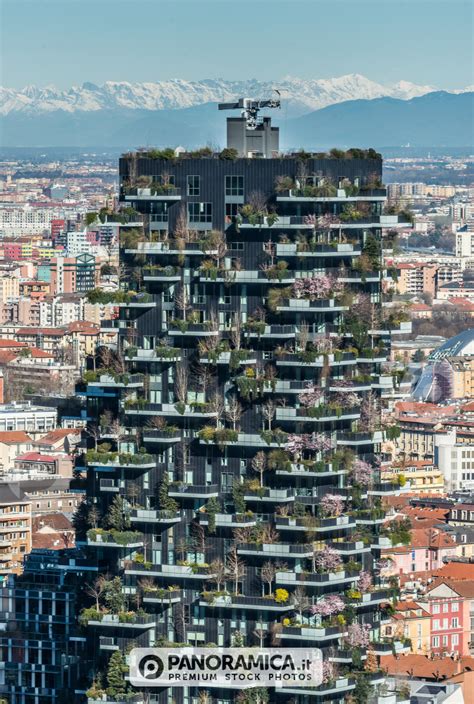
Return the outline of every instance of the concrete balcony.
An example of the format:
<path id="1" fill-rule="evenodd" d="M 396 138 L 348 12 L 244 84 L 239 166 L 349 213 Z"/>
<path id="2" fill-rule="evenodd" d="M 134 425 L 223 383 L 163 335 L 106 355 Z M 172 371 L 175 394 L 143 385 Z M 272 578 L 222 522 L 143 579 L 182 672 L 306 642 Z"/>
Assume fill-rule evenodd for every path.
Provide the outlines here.
<path id="1" fill-rule="evenodd" d="M 155 590 L 148 590 L 144 592 L 143 598 L 143 602 L 147 604 L 158 605 L 168 608 L 171 605 L 179 603 L 183 600 L 183 590 L 179 589 L 171 589 L 167 590 L 158 588 Z"/>
<path id="2" fill-rule="evenodd" d="M 272 489 L 264 486 L 260 491 L 244 491 L 244 499 L 248 502 L 286 503 L 292 503 L 295 499 L 295 493 L 294 489 Z"/>
<path id="3" fill-rule="evenodd" d="M 171 483 L 168 493 L 169 497 L 178 498 L 207 499 L 213 497 L 217 498 L 219 495 L 219 489 L 218 485 L 206 485 L 202 486 L 182 484 L 178 486 L 173 486 Z"/>
<path id="4" fill-rule="evenodd" d="M 277 693 L 286 696 L 301 696 L 314 698 L 329 702 L 338 702 L 342 701 L 346 694 L 355 689 L 357 683 L 355 678 L 337 678 L 334 682 L 314 688 L 284 686 L 276 690 Z"/>
<path id="5" fill-rule="evenodd" d="M 310 410 L 318 411 L 320 409 L 310 409 L 299 407 L 301 408 L 276 408 L 276 421 L 291 422 L 317 423 L 334 422 L 344 420 L 357 420 L 360 416 L 360 409 L 356 407 L 352 408 L 342 408 L 334 409 L 322 407 L 320 411 L 320 415 L 309 415 Z"/>
<path id="6" fill-rule="evenodd" d="M 371 552 L 371 545 L 366 545 L 361 541 L 355 541 L 345 540 L 343 541 L 328 541 L 327 545 L 338 552 L 342 556 L 350 556 L 362 554 Z"/>
<path id="7" fill-rule="evenodd" d="M 150 430 L 146 428 L 143 431 L 143 443 L 154 443 L 158 444 L 165 445 L 173 444 L 180 441 L 182 436 L 179 430 L 174 430 L 169 431 L 165 430 Z"/>
<path id="8" fill-rule="evenodd" d="M 265 558 L 292 558 L 296 559 L 311 558 L 314 552 L 312 546 L 308 544 L 301 545 L 290 543 L 258 544 L 247 543 L 238 545 L 237 549 L 238 555 L 245 555 L 249 556 L 254 555 Z"/>
<path id="9" fill-rule="evenodd" d="M 125 620 L 129 617 L 110 614 L 103 614 L 100 619 L 92 619 L 88 620 L 87 625 L 96 628 L 135 630 L 148 630 L 154 628 L 156 623 L 154 615 L 139 616 L 135 614 L 129 618 L 133 620 Z"/>
<path id="10" fill-rule="evenodd" d="M 183 519 L 184 515 L 182 511 L 173 512 L 169 511 L 149 509 L 132 509 L 130 512 L 130 519 L 131 523 L 146 524 L 160 524 L 164 525 L 180 523 Z"/>
<path id="11" fill-rule="evenodd" d="M 170 188 L 159 188 L 155 189 L 151 188 L 129 188 L 124 191 L 124 197 L 125 201 L 136 201 L 171 202 L 181 201 L 181 189 L 172 187 Z"/>
<path id="12" fill-rule="evenodd" d="M 90 547 L 111 548 L 120 549 L 126 549 L 133 550 L 144 546 L 144 538 L 142 534 L 136 533 L 134 536 L 132 531 L 124 531 L 102 532 L 94 530 L 89 530 L 87 537 L 87 545 Z"/>
<path id="13" fill-rule="evenodd" d="M 355 584 L 359 578 L 359 573 L 342 570 L 338 572 L 328 573 L 292 572 L 280 571 L 276 573 L 275 580 L 277 584 L 282 585 L 295 586 L 322 587 L 334 585 Z"/>
<path id="14" fill-rule="evenodd" d="M 170 325 L 167 331 L 167 334 L 172 337 L 209 337 L 218 336 L 221 332 L 217 329 L 211 329 L 204 323 L 197 323 L 195 324 L 189 324 L 181 330 L 177 327 L 173 327 Z"/>
<path id="15" fill-rule="evenodd" d="M 339 243 L 335 241 L 331 243 L 324 243 L 308 245 L 306 249 L 303 245 L 296 243 L 276 243 L 276 257 L 322 257 L 326 258 L 331 256 L 338 257 L 350 257 L 359 256 L 362 252 L 360 244 L 353 244 Z"/>
<path id="16" fill-rule="evenodd" d="M 360 446 L 378 444 L 383 441 L 383 431 L 375 431 L 371 433 L 355 432 L 357 431 L 351 432 L 341 431 L 337 433 L 337 444 L 344 446 Z"/>
<path id="17" fill-rule="evenodd" d="M 274 286 L 278 284 L 289 285 L 295 282 L 296 275 L 294 271 L 284 270 L 280 271 L 280 276 L 267 275 L 265 271 L 259 270 L 242 270 L 226 269 L 228 270 L 219 271 L 214 275 L 210 272 L 206 272 L 198 269 L 195 273 L 201 283 L 219 283 L 230 284 L 235 283 L 246 284 L 269 285 Z"/>
<path id="18" fill-rule="evenodd" d="M 136 353 L 130 356 L 126 354 L 127 358 L 131 361 L 140 362 L 150 362 L 152 363 L 157 362 L 172 363 L 181 361 L 182 356 L 181 351 L 177 348 L 159 349 L 152 349 L 148 350 L 138 348 Z"/>
<path id="19" fill-rule="evenodd" d="M 305 361 L 305 356 L 299 353 L 295 354 L 285 353 L 276 358 L 276 366 L 305 367 L 311 367 L 322 368 L 326 366 L 354 366 L 357 362 L 353 353 L 340 353 L 334 353 L 326 355 L 321 354 L 316 356 L 310 361 Z"/>
<path id="20" fill-rule="evenodd" d="M 348 634 L 337 627 L 329 627 L 307 626 L 305 625 L 300 627 L 290 626 L 283 626 L 280 635 L 280 640 L 289 641 L 295 641 L 301 644 L 303 642 L 327 645 L 331 642 L 337 641 Z"/>
<path id="21" fill-rule="evenodd" d="M 308 313 L 312 312 L 316 313 L 331 312 L 335 312 L 333 313 L 349 310 L 348 306 L 339 305 L 335 299 L 310 300 L 301 298 L 292 298 L 284 300 L 283 305 L 277 305 L 277 311 L 282 312 L 303 312 Z"/>
<path id="22" fill-rule="evenodd" d="M 189 418 L 201 419 L 204 418 L 215 418 L 217 414 L 215 411 L 203 410 L 204 404 L 196 406 L 186 405 L 183 413 L 180 413 L 175 404 L 162 404 L 146 403 L 139 406 L 128 405 L 124 407 L 124 412 L 128 415 L 160 416 L 174 419 Z"/>
<path id="23" fill-rule="evenodd" d="M 217 513 L 215 516 L 216 527 L 225 528 L 232 528 L 253 527 L 257 525 L 258 519 L 258 515 L 236 514 L 225 514 Z M 202 525 L 208 525 L 209 521 L 209 517 L 207 513 L 203 512 L 198 512 L 197 515 L 198 522 Z"/>
<path id="24" fill-rule="evenodd" d="M 213 575 L 207 571 L 207 567 L 198 565 L 194 566 L 182 565 L 154 565 L 149 569 L 145 569 L 142 563 L 133 563 L 129 566 L 125 566 L 125 574 L 130 575 L 157 577 L 164 579 L 190 579 L 198 581 L 205 581 L 211 579 Z"/>
<path id="25" fill-rule="evenodd" d="M 88 387 L 114 388 L 119 389 L 125 389 L 142 388 L 144 383 L 144 374 L 121 374 L 114 377 L 107 374 L 101 374 L 97 380 L 87 382 Z"/>
<path id="26" fill-rule="evenodd" d="M 234 609 L 254 611 L 262 611 L 283 613 L 295 609 L 291 604 L 280 604 L 272 598 L 262 597 L 252 597 L 236 595 L 223 595 L 212 597 L 212 593 L 207 593 L 210 599 L 200 599 L 199 605 L 208 608 L 217 608 Z"/>
<path id="27" fill-rule="evenodd" d="M 321 533 L 334 532 L 342 530 L 345 531 L 355 528 L 356 524 L 354 519 L 350 516 L 346 515 L 332 518 L 320 518 L 312 520 L 311 515 L 307 518 L 298 518 L 286 517 L 275 515 L 274 519 L 276 530 L 283 530 L 299 531 Z"/>
<path id="28" fill-rule="evenodd" d="M 386 336 L 386 337 L 395 335 L 410 334 L 412 331 L 412 321 L 403 321 L 397 324 L 382 323 L 380 328 L 372 329 L 369 330 L 369 334 L 373 336 Z"/>
<path id="29" fill-rule="evenodd" d="M 383 188 L 359 190 L 357 195 L 348 195 L 347 191 L 341 188 L 337 190 L 336 194 L 331 196 L 313 196 L 303 195 L 304 190 L 300 189 L 290 189 L 276 196 L 277 202 L 284 202 L 289 203 L 293 202 L 310 203 L 336 203 L 340 202 L 344 203 L 355 202 L 353 203 L 370 201 L 373 202 L 385 202 L 387 190 Z"/>

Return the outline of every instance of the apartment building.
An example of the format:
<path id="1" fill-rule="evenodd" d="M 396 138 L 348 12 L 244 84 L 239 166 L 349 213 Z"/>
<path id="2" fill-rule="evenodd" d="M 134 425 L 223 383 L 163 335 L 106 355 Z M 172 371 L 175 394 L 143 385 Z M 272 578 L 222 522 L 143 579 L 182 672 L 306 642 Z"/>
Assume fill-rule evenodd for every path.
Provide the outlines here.
<path id="1" fill-rule="evenodd" d="M 0 575 L 11 574 L 20 574 L 23 567 L 23 558 L 31 551 L 31 532 L 32 526 L 31 503 L 17 484 L 12 483 L 7 485 L 0 483 Z"/>
<path id="2" fill-rule="evenodd" d="M 51 260 L 51 291 L 54 295 L 65 293 L 85 293 L 97 287 L 100 279 L 100 264 L 93 255 L 84 253 L 76 256 L 64 257 L 56 257 Z"/>
<path id="3" fill-rule="evenodd" d="M 87 416 L 98 419 L 107 411 L 121 427 L 133 429 L 127 439 L 103 429 L 111 451 L 96 453 L 92 444 L 87 455 L 87 495 L 98 509 L 100 536 L 92 526 L 79 537 L 86 544 L 89 564 L 118 578 L 124 600 L 116 608 L 98 613 L 92 601 L 82 614 L 90 652 L 97 653 L 96 670 L 107 668 L 111 646 L 124 654 L 132 643 L 145 646 L 156 642 L 227 646 L 235 642 L 320 647 L 326 664 L 338 659 L 338 673 L 315 692 L 319 702 L 341 704 L 363 674 L 345 652 L 346 632 L 361 629 L 376 643 L 380 640 L 380 605 L 388 596 L 380 585 L 377 561 L 380 556 L 379 528 L 384 516 L 381 497 L 399 491 L 398 485 L 382 482 L 377 459 L 383 437 L 375 398 L 381 394 L 382 365 L 387 361 L 392 333 L 400 333 L 400 325 L 381 304 L 382 257 L 381 239 L 384 228 L 409 227 L 403 217 L 383 215 L 385 189 L 373 185 L 381 176 L 382 161 L 372 149 L 335 160 L 311 155 L 302 165 L 299 155 L 273 159 L 278 133 L 266 117 L 254 131 L 243 117 L 229 121 L 229 151 L 162 158 L 159 152 L 126 154 L 120 160 L 121 202 L 139 211 L 129 232 L 120 231 L 121 261 L 127 274 L 128 298 L 118 305 L 118 347 L 127 363 L 126 375 L 100 369 L 77 389 L 87 400 Z M 347 591 L 354 596 L 346 628 L 333 627 L 321 617 L 328 597 L 339 597 L 341 614 Z M 196 687 L 152 693 L 156 704 L 195 702 L 200 694 Z M 305 703 L 313 692 L 296 693 L 284 686 L 274 691 L 275 701 Z M 291 604 L 303 587 L 314 610 L 298 616 Z M 239 687 L 213 692 L 221 704 L 235 701 Z M 108 528 L 110 515 L 128 517 L 118 522 L 120 546 Z M 332 218 L 356 208 L 363 203 L 361 215 L 335 224 Z M 150 588 L 142 597 L 143 613 L 133 609 L 146 577 Z M 369 405 L 370 427 L 361 418 L 361 404 Z M 383 319 L 376 329 L 371 325 L 373 306 Z M 209 576 L 218 568 L 224 575 L 222 585 Z M 102 639 L 108 623 L 112 624 L 107 649 Z M 372 300 L 364 318 L 361 301 Z M 121 611 L 132 611 L 125 626 Z M 275 594 L 282 594 L 283 604 L 276 607 Z M 361 260 L 370 271 L 358 270 Z M 363 597 L 356 589 L 362 579 Z"/>

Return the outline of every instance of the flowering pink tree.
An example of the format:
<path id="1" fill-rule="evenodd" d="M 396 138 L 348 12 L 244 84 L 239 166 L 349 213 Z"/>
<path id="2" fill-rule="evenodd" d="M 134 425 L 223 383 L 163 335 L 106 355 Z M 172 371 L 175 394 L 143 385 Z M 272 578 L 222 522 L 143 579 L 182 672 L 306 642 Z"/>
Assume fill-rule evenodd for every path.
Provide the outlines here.
<path id="1" fill-rule="evenodd" d="M 322 433 L 314 434 L 289 434 L 284 449 L 292 455 L 294 460 L 296 461 L 300 460 L 304 452 L 308 451 L 309 452 L 326 453 L 332 449 L 332 442 L 330 437 Z"/>
<path id="2" fill-rule="evenodd" d="M 298 278 L 292 286 L 292 295 L 296 298 L 303 298 L 311 300 L 334 297 L 334 295 L 343 291 L 344 283 L 335 277 L 322 274 L 312 277 Z"/>
<path id="3" fill-rule="evenodd" d="M 372 575 L 367 571 L 361 571 L 359 575 L 358 586 L 360 593 L 366 593 L 371 591 L 373 584 Z"/>
<path id="4" fill-rule="evenodd" d="M 323 573 L 328 572 L 338 572 L 342 564 L 342 558 L 334 548 L 327 547 L 323 550 L 315 551 L 313 554 L 313 565 L 314 571 Z"/>
<path id="5" fill-rule="evenodd" d="M 325 617 L 340 613 L 344 610 L 345 605 L 343 600 L 340 596 L 336 595 L 329 595 L 316 603 L 311 609 L 311 613 L 315 615 L 319 615 Z"/>
<path id="6" fill-rule="evenodd" d="M 347 408 L 360 406 L 361 400 L 358 395 L 351 390 L 353 385 L 351 381 L 346 379 L 336 379 L 330 381 L 330 388 L 342 389 L 331 392 L 331 401 Z"/>
<path id="7" fill-rule="evenodd" d="M 336 678 L 336 670 L 333 663 L 328 661 L 323 661 L 322 666 L 322 683 L 327 684 L 334 681 Z"/>
<path id="8" fill-rule="evenodd" d="M 368 624 L 360 624 L 356 622 L 348 626 L 346 640 L 347 644 L 351 647 L 359 647 L 364 648 L 368 647 L 370 640 L 370 636 L 371 626 Z"/>
<path id="9" fill-rule="evenodd" d="M 373 478 L 373 469 L 369 463 L 361 459 L 357 459 L 353 461 L 352 470 L 352 475 L 354 483 L 364 487 L 370 486 Z"/>
<path id="10" fill-rule="evenodd" d="M 310 383 L 306 384 L 306 389 L 303 393 L 299 394 L 298 398 L 302 405 L 306 407 L 312 407 L 316 406 L 316 405 L 323 395 L 323 390 L 319 387 L 317 387 Z"/>
<path id="11" fill-rule="evenodd" d="M 320 504 L 320 510 L 324 516 L 329 517 L 336 517 L 341 515 L 344 507 L 344 497 L 339 495 L 331 494 L 327 494 L 322 497 Z"/>

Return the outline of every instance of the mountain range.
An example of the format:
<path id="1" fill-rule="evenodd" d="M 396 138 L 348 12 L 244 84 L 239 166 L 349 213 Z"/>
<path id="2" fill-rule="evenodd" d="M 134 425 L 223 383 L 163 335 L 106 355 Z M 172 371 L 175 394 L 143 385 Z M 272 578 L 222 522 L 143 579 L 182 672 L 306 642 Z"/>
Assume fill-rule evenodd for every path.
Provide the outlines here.
<path id="1" fill-rule="evenodd" d="M 331 79 L 309 80 L 286 78 L 277 82 L 212 80 L 188 81 L 178 79 L 153 83 L 107 82 L 100 86 L 88 83 L 65 90 L 29 86 L 21 90 L 0 88 L 0 141 L 3 146 L 107 146 L 134 147 L 147 144 L 195 146 L 207 143 L 223 144 L 225 140 L 225 113 L 218 113 L 216 103 L 242 97 L 269 98 L 276 87 L 280 93 L 283 109 L 271 111 L 274 122 L 282 128 L 282 147 L 320 148 L 333 145 L 376 146 L 411 143 L 429 146 L 464 146 L 472 143 L 468 122 L 472 114 L 472 86 L 460 91 L 446 92 L 404 81 L 388 85 L 379 84 L 357 73 Z M 434 108 L 441 111 L 439 116 L 430 112 Z"/>

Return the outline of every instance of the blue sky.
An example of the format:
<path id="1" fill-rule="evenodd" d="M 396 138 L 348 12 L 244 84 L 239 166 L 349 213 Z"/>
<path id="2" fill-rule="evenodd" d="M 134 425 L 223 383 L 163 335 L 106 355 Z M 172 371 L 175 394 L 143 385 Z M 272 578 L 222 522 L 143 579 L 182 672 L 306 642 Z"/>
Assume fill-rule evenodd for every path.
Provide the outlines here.
<path id="1" fill-rule="evenodd" d="M 87 81 L 101 83 L 107 80 L 152 81 L 175 78 L 277 79 L 289 75 L 305 78 L 328 78 L 348 73 L 361 73 L 378 82 L 391 82 L 403 79 L 444 88 L 459 88 L 473 83 L 473 2 L 468 0 L 0 0 L 0 84 L 17 89 L 28 84 L 44 85 L 52 84 L 64 88 Z"/>

